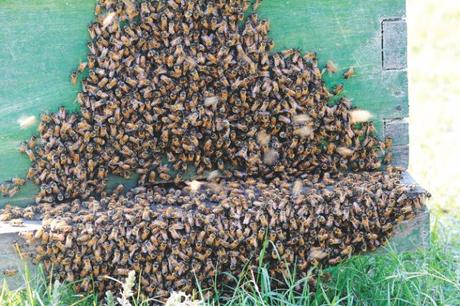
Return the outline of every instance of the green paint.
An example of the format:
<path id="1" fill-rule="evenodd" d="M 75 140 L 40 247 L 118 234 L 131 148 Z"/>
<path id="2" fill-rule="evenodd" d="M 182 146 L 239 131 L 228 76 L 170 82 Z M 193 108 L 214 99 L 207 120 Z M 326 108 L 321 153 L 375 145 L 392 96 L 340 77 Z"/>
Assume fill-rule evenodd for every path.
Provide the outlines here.
<path id="1" fill-rule="evenodd" d="M 283 1 L 269 0 L 264 0 L 258 13 L 261 17 L 269 20 L 271 25 L 271 36 L 275 41 L 277 51 L 289 48 L 299 48 L 304 51 L 315 51 L 318 55 L 319 63 L 323 66 L 331 59 L 339 69 L 339 73 L 332 75 L 325 73 L 325 80 L 331 88 L 338 83 L 344 83 L 345 87 L 344 93 L 353 100 L 355 105 L 368 110 L 378 118 L 402 118 L 408 116 L 407 75 L 405 71 L 382 71 L 382 53 L 381 20 L 387 18 L 401 17 L 405 16 L 405 1 L 399 0 L 289 0 Z M 341 75 L 351 66 L 355 67 L 356 75 L 345 81 Z"/>
<path id="2" fill-rule="evenodd" d="M 93 18 L 94 0 L 65 1 L 61 0 L 0 0 L 0 182 L 15 176 L 24 177 L 29 166 L 28 158 L 17 151 L 18 145 L 36 132 L 36 125 L 22 131 L 17 122 L 18 117 L 34 115 L 39 120 L 40 113 L 55 111 L 61 104 L 72 110 L 76 110 L 75 96 L 80 87 L 70 85 L 70 74 L 85 57 L 88 38 L 87 26 Z M 278 50 L 289 48 L 299 48 L 305 51 L 317 51 L 321 65 L 332 59 L 341 72 L 333 76 L 325 75 L 326 84 L 331 87 L 340 82 L 345 83 L 345 94 L 353 100 L 356 106 L 369 110 L 375 115 L 376 123 L 381 136 L 382 118 L 400 118 L 408 116 L 407 76 L 405 71 L 382 71 L 381 44 L 381 19 L 405 16 L 404 0 L 263 0 L 258 14 L 271 21 L 271 35 L 275 42 Z M 13 199 L 0 199 L 0 205 L 7 202 L 16 203 L 23 202 L 34 194 L 34 186 L 29 186 Z M 349 80 L 343 80 L 342 74 L 350 65 L 355 67 L 356 75 Z"/>
<path id="3" fill-rule="evenodd" d="M 19 153 L 17 149 L 21 141 L 27 140 L 32 134 L 36 134 L 40 113 L 54 111 L 61 105 L 65 105 L 69 109 L 73 110 L 77 109 L 77 105 L 74 101 L 79 87 L 70 85 L 70 74 L 85 57 L 88 38 L 87 25 L 93 18 L 94 0 L 77 1 L 48 0 L 46 1 L 10 1 L 0 2 L 0 119 L 0 182 L 15 176 L 25 176 L 29 165 L 27 156 Z M 36 116 L 38 123 L 27 129 L 21 129 L 16 121 L 22 116 L 32 116 Z"/>
<path id="4" fill-rule="evenodd" d="M 71 110 L 75 110 L 79 107 L 75 102 L 76 94 L 80 88 L 70 84 L 70 74 L 77 66 L 80 61 L 85 59 L 88 38 L 87 25 L 94 17 L 94 0 L 74 1 L 50 0 L 42 0 L 12 1 L 0 1 L 0 167 L 0 182 L 15 176 L 24 177 L 30 164 L 27 156 L 18 152 L 18 147 L 21 142 L 28 139 L 31 135 L 36 134 L 40 113 L 54 111 L 62 104 Z M 28 187 L 12 199 L 1 199 L 0 204 L 7 202 L 15 203 L 22 202 L 33 195 L 36 188 Z M 37 117 L 37 124 L 27 129 L 21 129 L 16 121 L 22 116 L 33 116 Z"/>

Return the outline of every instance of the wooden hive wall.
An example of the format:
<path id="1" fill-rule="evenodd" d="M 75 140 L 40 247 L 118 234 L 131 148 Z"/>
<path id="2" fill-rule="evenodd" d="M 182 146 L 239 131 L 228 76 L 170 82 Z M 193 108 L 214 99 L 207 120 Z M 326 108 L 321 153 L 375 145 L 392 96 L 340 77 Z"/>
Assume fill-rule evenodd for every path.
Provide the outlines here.
<path id="1" fill-rule="evenodd" d="M 258 14 L 271 21 L 271 35 L 275 42 L 277 50 L 289 48 L 299 48 L 305 51 L 317 51 L 321 66 L 329 60 L 334 61 L 342 73 L 325 77 L 326 83 L 331 87 L 340 81 L 345 84 L 345 95 L 353 99 L 354 105 L 374 113 L 374 118 L 380 136 L 393 136 L 395 164 L 408 167 L 408 118 L 407 37 L 404 0 L 263 0 Z M 30 164 L 27 157 L 17 151 L 19 144 L 34 134 L 38 123 L 27 129 L 21 129 L 17 121 L 22 116 L 35 116 L 38 120 L 41 112 L 52 112 L 62 105 L 72 110 L 76 110 L 75 96 L 81 87 L 72 87 L 69 80 L 70 73 L 86 55 L 86 45 L 88 40 L 87 25 L 94 17 L 93 12 L 95 0 L 66 1 L 56 0 L 5 0 L 0 2 L 0 112 L 0 182 L 16 176 L 24 177 Z M 6 203 L 19 204 L 29 202 L 38 187 L 29 184 L 12 199 L 0 198 L 0 206 Z M 341 74 L 350 66 L 355 67 L 356 75 L 344 83 Z"/>

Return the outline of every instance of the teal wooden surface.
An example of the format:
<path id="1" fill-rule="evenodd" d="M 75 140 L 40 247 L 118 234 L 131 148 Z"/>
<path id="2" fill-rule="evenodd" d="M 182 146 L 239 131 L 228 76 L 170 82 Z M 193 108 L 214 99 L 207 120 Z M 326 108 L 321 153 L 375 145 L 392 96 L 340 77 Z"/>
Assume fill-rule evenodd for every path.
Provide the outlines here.
<path id="1" fill-rule="evenodd" d="M 71 72 L 86 55 L 86 46 L 88 38 L 87 25 L 94 17 L 94 0 L 69 1 L 55 0 L 44 0 L 12 1 L 0 1 L 0 160 L 0 182 L 16 176 L 25 176 L 30 163 L 26 155 L 18 153 L 18 147 L 21 141 L 26 140 L 32 135 L 37 133 L 36 128 L 38 124 L 40 113 L 55 111 L 61 104 L 72 110 L 78 109 L 74 99 L 79 88 L 70 85 L 69 76 Z M 7 202 L 13 203 L 21 203 L 30 198 L 37 190 L 36 186 L 29 184 L 12 199 L 2 197 L 0 204 Z M 36 124 L 26 129 L 21 129 L 17 121 L 22 116 L 33 116 L 37 118 Z"/>
<path id="2" fill-rule="evenodd" d="M 44 1 L 33 0 L 29 1 L 0 1 L 0 156 L 0 181 L 16 176 L 22 176 L 26 173 L 29 163 L 26 156 L 18 152 L 18 147 L 20 142 L 27 139 L 36 132 L 40 113 L 47 111 L 55 111 L 60 105 L 64 105 L 70 109 L 76 110 L 75 96 L 79 88 L 71 85 L 69 79 L 70 73 L 86 55 L 87 33 L 87 25 L 93 18 L 94 1 L 64 1 L 60 0 Z M 16 121 L 22 116 L 36 116 L 37 124 L 22 130 Z"/>
<path id="3" fill-rule="evenodd" d="M 25 176 L 29 163 L 27 157 L 16 150 L 21 142 L 35 133 L 40 113 L 54 111 L 61 105 L 76 111 L 75 96 L 80 87 L 71 85 L 69 79 L 70 73 L 86 55 L 86 46 L 88 39 L 87 26 L 93 19 L 94 0 L 65 1 L 61 0 L 0 0 L 0 182 L 15 176 Z M 408 117 L 407 74 L 405 70 L 383 71 L 382 66 L 382 41 L 381 24 L 383 19 L 405 17 L 405 0 L 263 0 L 258 12 L 261 17 L 269 19 L 271 24 L 271 35 L 275 42 L 277 51 L 288 48 L 299 48 L 304 51 L 316 51 L 321 65 L 332 59 L 339 69 L 339 74 L 325 76 L 326 83 L 332 88 L 338 82 L 345 84 L 345 95 L 352 99 L 355 105 L 373 113 L 379 133 L 383 134 L 383 119 Z M 20 203 L 30 199 L 36 188 L 30 184 L 12 199 L 0 198 L 0 205 L 7 202 Z M 21 129 L 17 121 L 21 116 L 36 116 L 37 123 L 30 128 Z M 350 66 L 355 67 L 356 75 L 347 81 L 343 80 L 342 73 Z"/>
<path id="4" fill-rule="evenodd" d="M 402 118 L 408 116 L 407 77 L 406 71 L 382 71 L 382 41 L 381 24 L 383 19 L 405 17 L 405 1 L 399 0 L 289 0 L 283 1 L 269 0 L 263 1 L 258 14 L 269 20 L 271 25 L 271 34 L 276 44 L 276 49 L 299 48 L 306 51 L 317 51 L 320 64 L 325 65 L 328 60 L 332 60 L 342 72 L 351 66 L 355 67 L 356 75 L 345 82 L 345 94 L 354 100 L 355 105 L 368 110 L 375 115 L 376 119 L 389 118 Z M 326 74 L 325 80 L 331 86 L 339 82 L 344 82 L 341 72 L 330 77 Z"/>

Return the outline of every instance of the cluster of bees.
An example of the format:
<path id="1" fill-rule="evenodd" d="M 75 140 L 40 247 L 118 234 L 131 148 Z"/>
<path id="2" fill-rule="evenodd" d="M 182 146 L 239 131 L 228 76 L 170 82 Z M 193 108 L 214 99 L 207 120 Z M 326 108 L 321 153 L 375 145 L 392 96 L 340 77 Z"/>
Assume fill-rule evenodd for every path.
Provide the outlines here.
<path id="1" fill-rule="evenodd" d="M 25 208 L 9 205 L 11 204 L 6 204 L 4 208 L 1 210 L 0 217 L 0 221 L 9 221 L 10 225 L 17 226 L 21 226 L 21 220 L 25 219 L 28 220 L 36 220 L 41 218 L 39 214 L 40 209 L 37 209 L 37 206 L 29 206 Z"/>
<path id="2" fill-rule="evenodd" d="M 380 169 L 386 145 L 375 138 L 373 125 L 361 116 L 355 116 L 350 100 L 337 96 L 341 91 L 329 92 L 322 80 L 322 73 L 314 53 L 301 54 L 299 50 L 272 52 L 274 44 L 268 35 L 269 23 L 253 14 L 244 19 L 249 1 L 193 1 L 172 0 L 168 1 L 101 1 L 96 8 L 98 21 L 89 26 L 90 39 L 87 63 L 79 64 L 78 71 L 88 71 L 88 75 L 82 82 L 82 90 L 77 97 L 82 114 L 67 114 L 64 108 L 53 114 L 43 114 L 39 125 L 40 139 L 33 139 L 23 148 L 33 163 L 27 176 L 42 188 L 36 202 L 54 203 L 79 197 L 85 199 L 104 190 L 108 173 L 128 177 L 134 172 L 139 173 L 139 185 L 143 186 L 161 181 L 181 182 L 188 172 L 201 177 L 215 170 L 225 177 L 243 178 L 247 176 L 273 178 L 281 174 L 325 173 Z M 333 97 L 337 103 L 328 103 Z"/>
<path id="3" fill-rule="evenodd" d="M 25 183 L 25 179 L 19 178 L 15 177 L 17 178 L 13 178 L 10 180 L 1 184 L 0 185 L 0 194 L 4 197 L 8 196 L 10 198 L 14 196 L 20 190 L 20 186 L 23 186 Z"/>
<path id="4" fill-rule="evenodd" d="M 39 214 L 45 225 L 35 233 L 22 233 L 24 239 L 37 243 L 36 260 L 65 281 L 83 280 L 75 285 L 78 289 L 89 290 L 94 283 L 101 293 L 118 285 L 105 276 L 126 276 L 131 269 L 139 273 L 142 291 L 149 296 L 166 296 L 169 290 L 192 291 L 196 279 L 205 287 L 224 275 L 216 275 L 216 271 L 240 272 L 245 265 L 254 266 L 263 247 L 272 275 L 279 278 L 294 267 L 302 278 L 313 265 L 334 264 L 358 251 L 373 250 L 385 242 L 396 223 L 411 218 L 421 206 L 423 195 L 414 195 L 412 188 L 400 182 L 401 170 L 390 167 L 386 172 L 379 171 L 391 158 L 391 140 L 378 141 L 368 113 L 353 109 L 350 101 L 342 96 L 343 85 L 328 91 L 322 80 L 322 72 L 314 53 L 301 54 L 299 50 L 273 51 L 274 44 L 268 35 L 269 23 L 254 14 L 244 17 L 250 4 L 245 0 L 172 0 L 134 1 L 100 0 L 96 7 L 97 21 L 89 26 L 90 37 L 88 58 L 70 78 L 77 84 L 78 73 L 87 71 L 78 100 L 82 112 L 70 114 L 62 107 L 55 113 L 42 115 L 39 127 L 40 137 L 31 139 L 20 148 L 32 161 L 27 177 L 41 187 L 35 201 L 39 204 L 27 209 L 27 219 Z M 126 192 L 121 185 L 110 194 L 105 191 L 108 174 L 130 177 L 134 172 L 139 175 L 138 186 Z M 5 220 L 21 214 L 22 210 L 8 207 L 0 217 Z M 191 172 L 200 181 L 183 182 Z M 337 73 L 331 61 L 326 68 L 330 73 Z M 343 78 L 353 77 L 351 67 Z"/>
<path id="5" fill-rule="evenodd" d="M 236 275 L 246 268 L 256 267 L 262 253 L 272 275 L 280 279 L 294 269 L 299 277 L 306 277 L 312 266 L 335 264 L 354 253 L 374 249 L 384 244 L 397 223 L 413 217 L 422 206 L 423 196 L 400 182 L 400 170 L 390 168 L 388 172 L 370 172 L 346 174 L 331 180 L 327 184 L 311 175 L 291 183 L 277 177 L 268 183 L 262 179 L 198 182 L 184 186 L 137 187 L 124 193 L 122 185 L 113 193 L 99 199 L 75 200 L 70 203 L 56 205 L 56 217 L 45 221 L 42 230 L 24 235 L 37 243 L 37 260 L 61 279 L 71 282 L 78 280 L 77 289 L 85 291 L 96 289 L 100 292 L 117 290 L 117 283 L 105 277 L 125 278 L 130 270 L 136 271 L 142 292 L 149 297 L 166 297 L 171 290 L 191 292 L 198 281 L 203 288 L 231 281 L 225 275 L 216 272 L 223 271 Z"/>

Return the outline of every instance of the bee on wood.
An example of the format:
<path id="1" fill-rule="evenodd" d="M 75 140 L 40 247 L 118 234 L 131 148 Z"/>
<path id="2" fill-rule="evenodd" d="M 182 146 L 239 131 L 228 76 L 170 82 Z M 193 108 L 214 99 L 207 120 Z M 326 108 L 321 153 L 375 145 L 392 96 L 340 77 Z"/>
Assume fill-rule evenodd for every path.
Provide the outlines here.
<path id="1" fill-rule="evenodd" d="M 71 84 L 75 86 L 77 83 L 78 75 L 77 71 L 73 71 L 71 74 L 70 78 L 71 82 Z"/>
<path id="2" fill-rule="evenodd" d="M 329 60 L 326 65 L 326 68 L 329 73 L 334 74 L 337 72 L 337 67 L 333 61 Z"/>
<path id="3" fill-rule="evenodd" d="M 343 84 L 337 84 L 334 89 L 334 93 L 335 95 L 339 95 L 343 92 L 344 88 Z"/>
<path id="4" fill-rule="evenodd" d="M 80 63 L 77 70 L 79 70 L 77 71 L 81 73 L 86 69 L 87 65 L 87 62 L 80 62 Z"/>
<path id="5" fill-rule="evenodd" d="M 354 75 L 355 71 L 353 67 L 349 67 L 351 68 L 348 68 L 348 70 L 344 72 L 343 76 L 345 79 L 349 79 L 350 78 Z"/>
<path id="6" fill-rule="evenodd" d="M 23 227 L 25 226 L 24 223 L 23 219 L 17 218 L 19 219 L 13 219 L 9 220 L 9 224 L 14 227 Z"/>
<path id="7" fill-rule="evenodd" d="M 11 198 L 15 196 L 19 191 L 19 187 L 17 186 L 14 187 L 8 190 L 8 196 Z"/>

